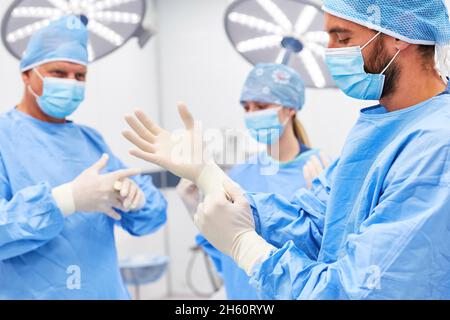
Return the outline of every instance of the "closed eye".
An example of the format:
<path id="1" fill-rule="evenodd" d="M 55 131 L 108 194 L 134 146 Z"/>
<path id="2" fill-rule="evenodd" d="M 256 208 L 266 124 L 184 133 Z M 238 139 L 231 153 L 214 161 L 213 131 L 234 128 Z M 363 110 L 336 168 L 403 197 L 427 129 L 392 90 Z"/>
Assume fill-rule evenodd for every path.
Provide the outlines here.
<path id="1" fill-rule="evenodd" d="M 268 105 L 263 105 L 261 104 L 256 106 L 258 110 L 264 110 L 268 108 Z"/>
<path id="2" fill-rule="evenodd" d="M 53 70 L 50 72 L 52 76 L 60 78 L 63 78 L 67 76 L 67 73 L 61 70 Z"/>
<path id="3" fill-rule="evenodd" d="M 75 75 L 77 81 L 81 81 L 84 82 L 86 79 L 86 74 L 81 73 L 77 73 L 76 76 Z"/>
<path id="4" fill-rule="evenodd" d="M 345 45 L 349 43 L 350 39 L 351 38 L 348 38 L 344 39 L 338 39 L 338 43 L 341 44 Z"/>

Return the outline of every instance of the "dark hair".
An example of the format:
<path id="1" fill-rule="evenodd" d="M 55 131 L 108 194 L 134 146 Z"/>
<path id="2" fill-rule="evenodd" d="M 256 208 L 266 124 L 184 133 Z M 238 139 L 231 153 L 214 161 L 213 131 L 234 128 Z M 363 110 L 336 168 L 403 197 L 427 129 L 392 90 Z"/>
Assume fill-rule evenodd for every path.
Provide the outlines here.
<path id="1" fill-rule="evenodd" d="M 433 45 L 419 45 L 418 48 L 418 50 L 425 62 L 431 62 L 431 60 L 434 64 L 435 50 L 435 46 Z"/>

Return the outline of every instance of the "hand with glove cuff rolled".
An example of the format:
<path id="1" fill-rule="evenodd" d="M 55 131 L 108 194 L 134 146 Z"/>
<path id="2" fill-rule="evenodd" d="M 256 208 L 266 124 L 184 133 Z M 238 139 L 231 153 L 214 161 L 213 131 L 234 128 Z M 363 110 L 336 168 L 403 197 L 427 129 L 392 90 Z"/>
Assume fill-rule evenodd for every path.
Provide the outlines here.
<path id="1" fill-rule="evenodd" d="M 274 247 L 268 243 L 255 232 L 255 227 L 251 209 L 242 189 L 227 176 L 214 162 L 212 158 L 204 148 L 202 133 L 194 128 L 194 121 L 186 106 L 180 102 L 178 109 L 186 129 L 178 133 L 172 133 L 159 127 L 141 111 L 135 112 L 135 117 L 127 115 L 126 120 L 134 132 L 124 130 L 123 135 L 139 149 L 129 151 L 132 155 L 165 168 L 178 176 L 189 180 L 196 184 L 205 196 L 204 202 L 199 205 L 193 221 L 200 231 L 211 244 L 224 253 L 232 257 L 249 275 L 255 265 L 267 258 Z"/>
<path id="2" fill-rule="evenodd" d="M 107 164 L 109 158 L 108 154 L 104 154 L 97 163 L 84 171 L 75 179 L 71 182 L 54 188 L 52 194 L 58 207 L 65 216 L 69 216 L 77 211 L 86 212 L 102 212 L 116 220 L 120 220 L 121 216 L 113 209 L 115 208 L 123 211 L 127 211 L 122 202 L 118 193 L 114 187 L 117 181 L 122 181 L 129 177 L 137 175 L 141 173 L 141 169 L 124 169 L 109 173 L 103 174 L 99 173 Z"/>

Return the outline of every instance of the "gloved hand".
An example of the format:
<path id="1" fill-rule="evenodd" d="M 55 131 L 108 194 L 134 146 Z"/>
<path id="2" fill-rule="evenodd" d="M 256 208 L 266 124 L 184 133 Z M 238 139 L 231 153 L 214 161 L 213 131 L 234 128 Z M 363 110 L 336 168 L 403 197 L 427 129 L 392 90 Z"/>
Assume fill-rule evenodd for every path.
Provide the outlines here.
<path id="1" fill-rule="evenodd" d="M 315 155 L 311 157 L 309 161 L 307 162 L 303 168 L 303 172 L 307 187 L 307 188 L 311 189 L 313 180 L 320 176 L 330 165 L 330 158 L 323 153 L 321 151 L 319 154 L 320 159 L 316 156 Z"/>
<path id="2" fill-rule="evenodd" d="M 108 154 L 104 154 L 97 163 L 84 171 L 75 179 L 71 182 L 57 187 L 51 191 L 57 205 L 65 216 L 72 214 L 76 211 L 91 212 L 102 212 L 116 220 L 120 220 L 121 216 L 112 208 L 116 208 L 125 211 L 117 193 L 114 189 L 115 182 L 141 173 L 141 169 L 125 169 L 101 175 L 100 172 L 107 164 L 109 158 Z"/>
<path id="3" fill-rule="evenodd" d="M 258 235 L 255 231 L 255 225 L 250 206 L 241 187 L 229 179 L 224 182 L 223 186 L 225 192 L 210 194 L 205 197 L 204 202 L 200 204 L 194 218 L 194 223 L 206 239 L 216 248 L 222 252 L 232 257 L 238 265 L 250 275 L 253 268 L 256 264 L 266 259 L 274 248 Z"/>
<path id="4" fill-rule="evenodd" d="M 181 130 L 172 133 L 159 127 L 140 110 L 135 113 L 136 117 L 130 116 L 126 116 L 126 120 L 134 132 L 128 131 L 123 132 L 124 137 L 140 149 L 138 150 L 131 150 L 130 154 L 141 159 L 154 163 L 170 171 L 174 174 L 180 177 L 185 178 L 193 182 L 201 189 L 204 194 L 219 192 L 222 190 L 222 181 L 226 178 L 226 174 L 215 164 L 211 155 L 206 149 L 203 141 L 202 132 L 194 128 L 194 119 L 185 105 L 179 102 L 178 107 L 179 113 L 185 125 L 185 130 Z"/>
<path id="5" fill-rule="evenodd" d="M 146 202 L 146 197 L 144 193 L 134 181 L 128 178 L 121 181 L 116 181 L 114 185 L 114 189 L 118 192 L 122 206 L 125 212 L 131 211 L 135 211 L 139 210 L 143 208 Z"/>
<path id="6" fill-rule="evenodd" d="M 199 204 L 201 199 L 201 195 L 199 190 L 197 186 L 189 180 L 185 179 L 181 179 L 179 183 L 176 188 L 177 193 L 182 200 L 189 213 L 189 214 L 193 215 L 195 212 Z"/>

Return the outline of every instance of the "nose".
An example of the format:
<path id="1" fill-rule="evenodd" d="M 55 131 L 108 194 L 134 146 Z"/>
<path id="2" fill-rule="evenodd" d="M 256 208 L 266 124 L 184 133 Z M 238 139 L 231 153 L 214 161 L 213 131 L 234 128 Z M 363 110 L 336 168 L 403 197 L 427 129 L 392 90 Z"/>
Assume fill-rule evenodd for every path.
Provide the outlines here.
<path id="1" fill-rule="evenodd" d="M 246 112 L 252 112 L 257 110 L 256 106 L 252 103 L 248 103 L 247 105 Z"/>
<path id="2" fill-rule="evenodd" d="M 77 73 L 73 72 L 70 72 L 67 77 L 67 79 L 73 80 L 77 80 Z"/>
<path id="3" fill-rule="evenodd" d="M 327 48 L 329 49 L 338 48 L 339 46 L 340 45 L 336 42 L 338 41 L 333 40 L 332 37 L 329 37 L 328 43 L 327 44 Z"/>

